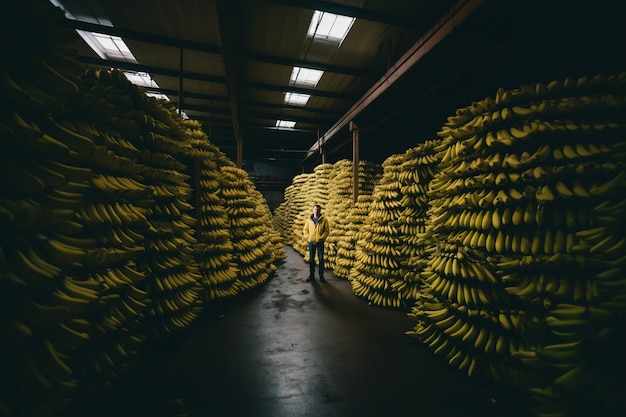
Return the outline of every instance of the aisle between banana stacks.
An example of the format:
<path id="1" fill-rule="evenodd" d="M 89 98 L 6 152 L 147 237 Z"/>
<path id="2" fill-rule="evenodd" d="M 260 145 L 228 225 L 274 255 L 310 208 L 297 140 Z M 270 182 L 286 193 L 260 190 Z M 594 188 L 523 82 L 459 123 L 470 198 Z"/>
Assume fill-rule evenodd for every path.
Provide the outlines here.
<path id="1" fill-rule="evenodd" d="M 287 260 L 267 284 L 235 299 L 206 314 L 189 333 L 173 344 L 145 356 L 135 371 L 108 394 L 96 396 L 104 402 L 87 398 L 90 417 L 109 416 L 187 416 L 191 417 L 252 416 L 302 417 L 433 416 L 528 417 L 523 398 L 518 394 L 483 381 L 469 380 L 403 334 L 413 325 L 404 313 L 371 306 L 354 295 L 348 282 L 329 273 L 326 283 L 307 283 L 308 266 L 296 252 L 286 246 Z"/>

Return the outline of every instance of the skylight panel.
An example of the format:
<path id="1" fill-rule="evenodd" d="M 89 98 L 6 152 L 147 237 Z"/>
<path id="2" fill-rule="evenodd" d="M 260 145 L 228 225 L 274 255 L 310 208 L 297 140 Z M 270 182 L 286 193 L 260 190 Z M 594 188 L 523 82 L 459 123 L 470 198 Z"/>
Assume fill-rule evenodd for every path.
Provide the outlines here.
<path id="1" fill-rule="evenodd" d="M 296 122 L 294 121 L 277 120 L 276 123 L 276 127 L 280 129 L 290 129 L 295 127 Z"/>
<path id="2" fill-rule="evenodd" d="M 320 39 L 338 43 L 341 44 L 347 35 L 353 24 L 356 19 L 355 18 L 319 11 L 315 11 L 311 20 L 308 32 L 308 36 L 314 39 Z"/>
<path id="3" fill-rule="evenodd" d="M 289 104 L 302 105 L 306 105 L 310 97 L 310 95 L 306 94 L 295 93 L 291 92 L 287 92 L 286 94 L 285 92 L 285 103 Z"/>
<path id="4" fill-rule="evenodd" d="M 92 48 L 98 53 L 104 55 L 104 58 L 111 59 L 120 59 L 131 62 L 137 62 L 131 51 L 120 37 L 92 32 L 86 32 L 87 36 L 91 36 L 95 42 L 94 44 L 88 42 Z"/>
<path id="5" fill-rule="evenodd" d="M 324 71 L 306 68 L 298 67 L 294 67 L 291 76 L 290 81 L 295 84 L 298 84 L 311 87 L 315 87 L 319 81 L 324 72 Z"/>
<path id="6" fill-rule="evenodd" d="M 130 72 L 126 71 L 128 72 L 124 72 L 125 77 L 134 84 L 147 88 L 159 88 L 158 84 L 153 80 L 150 74 L 143 72 Z"/>

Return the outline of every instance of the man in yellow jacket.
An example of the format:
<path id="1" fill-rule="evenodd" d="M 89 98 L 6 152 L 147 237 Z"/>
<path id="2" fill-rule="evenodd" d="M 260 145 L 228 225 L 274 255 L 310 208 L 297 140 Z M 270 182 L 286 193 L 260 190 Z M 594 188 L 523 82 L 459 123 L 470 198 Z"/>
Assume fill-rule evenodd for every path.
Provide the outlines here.
<path id="1" fill-rule="evenodd" d="M 313 206 L 313 213 L 306 219 L 303 230 L 303 234 L 308 243 L 310 275 L 306 280 L 307 282 L 311 282 L 315 281 L 314 275 L 315 265 L 316 264 L 315 257 L 317 251 L 319 267 L 319 276 L 320 282 L 326 282 L 324 275 L 324 240 L 329 236 L 330 226 L 328 220 L 322 216 L 321 207 L 318 203 Z"/>

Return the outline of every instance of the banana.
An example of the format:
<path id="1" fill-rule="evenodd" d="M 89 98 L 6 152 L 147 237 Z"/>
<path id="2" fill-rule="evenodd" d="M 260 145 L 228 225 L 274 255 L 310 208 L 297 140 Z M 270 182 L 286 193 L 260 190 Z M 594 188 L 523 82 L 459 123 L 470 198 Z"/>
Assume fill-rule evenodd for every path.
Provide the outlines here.
<path id="1" fill-rule="evenodd" d="M 17 369 L 16 382 L 21 392 L 29 392 L 33 395 L 39 397 L 50 392 L 53 385 L 49 378 L 43 374 L 37 365 L 32 355 L 29 351 L 24 351 L 17 357 Z"/>
<path id="2" fill-rule="evenodd" d="M 18 319 L 27 325 L 33 328 L 50 328 L 67 319 L 70 311 L 66 306 L 60 305 L 50 305 L 37 302 L 28 298 L 23 297 L 18 300 L 15 309 L 15 313 Z"/>
<path id="3" fill-rule="evenodd" d="M 624 186 L 626 183 L 626 174 L 623 170 L 620 172 L 611 179 L 603 184 L 599 185 L 593 183 L 590 187 L 588 191 L 589 194 L 595 196 L 600 196 Z"/>
<path id="4" fill-rule="evenodd" d="M 535 197 L 538 203 L 543 204 L 551 202 L 555 200 L 555 198 L 554 194 L 549 185 L 542 185 L 538 187 L 536 192 Z"/>
<path id="5" fill-rule="evenodd" d="M 0 316 L 0 334 L 3 341 L 3 344 L 8 342 L 9 345 L 21 345 L 30 340 L 33 336 L 33 330 L 28 325 L 8 316 L 3 312 Z"/>
<path id="6" fill-rule="evenodd" d="M 38 253 L 32 247 L 24 250 L 18 248 L 14 248 L 13 267 L 18 276 L 22 279 L 35 287 L 48 287 L 62 273 L 61 269 L 54 265 L 49 263 L 40 257 Z"/>
<path id="7" fill-rule="evenodd" d="M 569 392 L 574 392 L 585 387 L 589 387 L 596 383 L 595 379 L 593 380 L 589 377 L 590 371 L 588 363 L 586 361 L 582 361 L 556 378 L 554 381 L 555 386 L 568 391 Z"/>
<path id="8" fill-rule="evenodd" d="M 575 147 L 569 144 L 565 144 L 562 148 L 562 152 L 565 157 L 569 159 L 575 159 L 579 157 L 579 156 L 576 152 Z"/>
<path id="9" fill-rule="evenodd" d="M 81 297 L 75 297 L 68 294 L 61 289 L 57 289 L 51 293 L 51 294 L 56 301 L 61 305 L 65 306 L 69 310 L 71 314 L 75 315 L 79 315 L 84 313 L 88 311 L 90 307 L 93 307 L 92 303 L 88 299 Z"/>
<path id="10" fill-rule="evenodd" d="M 45 375 L 49 377 L 52 383 L 57 384 L 67 381 L 69 379 L 73 379 L 74 375 L 72 369 L 65 362 L 56 348 L 47 338 L 43 337 L 36 345 L 35 360 L 38 366 Z"/>
<path id="11" fill-rule="evenodd" d="M 555 190 L 557 194 L 561 197 L 566 198 L 570 198 L 575 196 L 576 195 L 566 184 L 561 181 L 557 181 L 555 184 Z"/>
<path id="12" fill-rule="evenodd" d="M 3 159 L 3 170 L 6 170 L 7 174 L 3 175 L 3 184 L 9 188 L 11 188 L 20 193 L 31 194 L 36 194 L 43 193 L 47 186 L 46 182 L 40 177 L 34 174 L 31 169 L 25 169 L 21 163 L 19 164 L 10 159 Z"/>
<path id="13" fill-rule="evenodd" d="M 70 265 L 81 264 L 86 256 L 86 252 L 73 246 L 71 246 L 56 239 L 51 238 L 46 240 L 44 249 L 49 257 L 57 263 L 64 265 Z"/>
<path id="14" fill-rule="evenodd" d="M 572 186 L 572 190 L 574 194 L 578 197 L 584 198 L 588 198 L 592 196 L 591 195 L 585 187 L 580 180 L 574 180 Z"/>

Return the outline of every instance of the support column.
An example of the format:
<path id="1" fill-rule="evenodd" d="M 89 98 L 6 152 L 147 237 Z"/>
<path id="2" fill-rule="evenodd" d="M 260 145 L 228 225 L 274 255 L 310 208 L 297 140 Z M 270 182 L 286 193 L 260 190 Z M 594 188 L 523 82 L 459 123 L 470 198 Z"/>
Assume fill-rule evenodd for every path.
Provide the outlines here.
<path id="1" fill-rule="evenodd" d="M 359 193 L 359 130 L 357 125 L 352 121 L 351 121 L 349 126 L 352 133 L 353 151 L 353 205 L 355 205 L 357 201 Z"/>
<path id="2" fill-rule="evenodd" d="M 179 63 L 179 80 L 178 103 L 178 114 L 182 116 L 183 106 L 183 65 L 184 61 L 183 54 L 184 49 L 181 46 L 180 50 Z"/>

